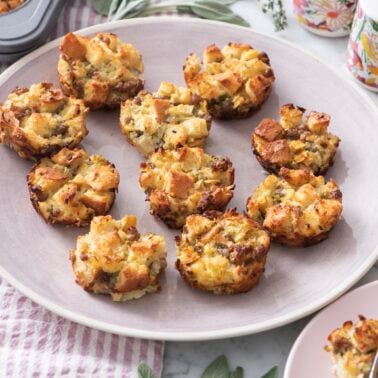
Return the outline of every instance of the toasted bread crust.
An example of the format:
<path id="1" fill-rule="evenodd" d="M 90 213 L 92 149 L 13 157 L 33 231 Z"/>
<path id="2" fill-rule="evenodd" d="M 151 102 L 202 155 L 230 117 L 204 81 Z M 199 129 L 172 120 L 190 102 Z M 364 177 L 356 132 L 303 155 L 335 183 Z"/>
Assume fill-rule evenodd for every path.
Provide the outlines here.
<path id="1" fill-rule="evenodd" d="M 130 144 L 136 147 L 141 154 L 145 156 L 151 155 L 157 148 L 172 149 L 186 145 L 192 147 L 204 147 L 211 125 L 211 117 L 208 113 L 206 101 L 202 101 L 187 88 L 178 87 L 170 83 L 162 82 L 158 91 L 153 94 L 143 91 L 139 93 L 137 97 L 128 100 L 123 103 L 121 107 L 120 124 L 122 132 L 126 137 Z"/>
<path id="2" fill-rule="evenodd" d="M 69 149 L 65 148 L 50 158 L 44 158 L 32 167 L 27 177 L 30 199 L 35 209 L 44 219 L 47 223 L 69 225 L 84 226 L 88 224 L 94 216 L 106 214 L 110 209 L 114 201 L 119 182 L 119 175 L 115 167 L 100 155 L 89 156 L 82 148 Z"/>
<path id="3" fill-rule="evenodd" d="M 213 44 L 207 47 L 204 53 L 202 66 L 199 57 L 193 54 L 189 55 L 184 66 L 184 78 L 189 88 L 195 93 L 207 101 L 210 114 L 218 119 L 236 119 L 249 117 L 258 111 L 270 94 L 275 77 L 267 54 L 259 51 L 246 44 L 230 43 L 222 49 Z"/>
<path id="4" fill-rule="evenodd" d="M 141 164 L 139 183 L 147 195 L 147 199 L 150 203 L 150 212 L 165 222 L 171 228 L 178 228 L 182 227 L 188 215 L 202 213 L 208 210 L 223 210 L 231 199 L 233 195 L 234 169 L 231 162 L 227 159 L 206 154 L 202 148 L 181 147 L 174 150 L 159 150 L 152 154 L 148 161 Z"/>
<path id="5" fill-rule="evenodd" d="M 264 119 L 256 128 L 252 134 L 252 148 L 255 155 L 260 164 L 269 172 L 278 173 L 280 168 L 284 167 L 292 169 L 309 169 L 316 175 L 322 175 L 326 173 L 329 167 L 333 165 L 340 139 L 327 131 L 330 121 L 330 117 L 327 113 L 314 112 L 310 112 L 307 118 L 303 120 L 304 109 L 291 104 L 285 104 L 280 109 L 281 120 L 278 122 L 272 119 Z"/>
<path id="6" fill-rule="evenodd" d="M 201 215 L 192 215 L 188 217 L 181 236 L 176 238 L 177 252 L 176 267 L 179 271 L 182 278 L 192 287 L 217 294 L 235 294 L 249 291 L 257 284 L 263 272 L 270 243 L 267 233 L 254 221 L 238 213 L 234 210 L 229 210 L 224 213 L 214 211 L 206 212 Z"/>
<path id="7" fill-rule="evenodd" d="M 150 233 L 141 236 L 136 227 L 136 216 L 128 215 L 117 221 L 109 215 L 96 217 L 92 220 L 89 233 L 78 237 L 76 248 L 70 251 L 70 257 L 77 284 L 83 287 L 86 291 L 99 294 L 109 294 L 114 301 L 125 301 L 139 298 L 148 293 L 160 291 L 159 278 L 167 266 L 166 259 L 167 252 L 164 237 Z"/>
<path id="8" fill-rule="evenodd" d="M 54 88 L 51 83 L 44 82 L 33 85 L 29 88 L 16 88 L 0 106 L 0 142 L 12 148 L 21 157 L 30 160 L 36 160 L 54 153 L 65 147 L 73 148 L 79 144 L 88 133 L 86 126 L 86 114 L 88 110 L 85 106 L 83 101 L 72 97 L 65 96 L 61 90 Z"/>
<path id="9" fill-rule="evenodd" d="M 113 33 L 99 33 L 91 38 L 78 35 L 69 32 L 63 39 L 60 46 L 61 54 L 58 64 L 58 70 L 61 87 L 64 93 L 83 99 L 86 105 L 93 110 L 101 108 L 117 108 L 121 102 L 136 95 L 144 86 L 144 80 L 140 77 L 144 70 L 141 55 L 133 45 L 124 43 Z"/>
<path id="10" fill-rule="evenodd" d="M 254 193 L 247 201 L 247 215 L 261 224 L 269 233 L 272 239 L 284 244 L 296 247 L 303 247 L 318 243 L 326 238 L 339 219 L 342 211 L 342 194 L 334 180 L 325 181 L 324 177 L 320 176 L 316 177 L 308 170 L 290 170 L 286 168 L 281 168 L 280 177 L 273 175 L 268 176 L 257 188 Z"/>

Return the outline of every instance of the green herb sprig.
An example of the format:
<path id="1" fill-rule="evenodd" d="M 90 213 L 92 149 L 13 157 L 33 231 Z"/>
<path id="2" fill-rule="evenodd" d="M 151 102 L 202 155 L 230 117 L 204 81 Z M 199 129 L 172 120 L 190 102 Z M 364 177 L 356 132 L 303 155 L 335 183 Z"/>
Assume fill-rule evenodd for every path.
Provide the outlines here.
<path id="1" fill-rule="evenodd" d="M 223 355 L 213 361 L 205 370 L 201 377 L 202 378 L 232 378 L 236 377 L 239 378 L 243 378 L 243 368 L 239 367 L 233 372 L 230 371 L 229 365 L 226 357 Z"/>
<path id="2" fill-rule="evenodd" d="M 227 359 L 223 354 L 216 359 L 206 368 L 204 372 L 201 376 L 201 378 L 244 378 L 244 371 L 242 367 L 238 367 L 233 371 L 231 371 Z M 278 368 L 279 367 L 275 366 L 260 378 L 278 378 Z"/>
<path id="3" fill-rule="evenodd" d="M 271 14 L 275 28 L 275 31 L 279 31 L 284 30 L 287 25 L 287 18 L 285 10 L 283 4 L 282 0 L 258 0 L 261 4 L 262 12 Z"/>
<path id="4" fill-rule="evenodd" d="M 155 378 L 155 376 L 152 369 L 144 362 L 143 362 L 141 363 L 140 363 L 137 370 L 138 374 L 138 378 Z"/>
<path id="5" fill-rule="evenodd" d="M 169 0 L 158 4 L 154 4 L 149 0 L 92 0 L 95 9 L 99 14 L 107 15 L 109 22 L 126 18 L 141 17 L 152 15 L 162 11 L 175 10 L 181 13 L 193 14 L 198 17 L 226 22 L 243 26 L 249 26 L 248 22 L 240 16 L 234 13 L 229 6 L 238 0 Z"/>
<path id="6" fill-rule="evenodd" d="M 269 370 L 266 374 L 265 374 L 260 378 L 278 378 L 278 368 L 279 367 L 275 366 Z"/>
<path id="7" fill-rule="evenodd" d="M 227 358 L 223 355 L 221 355 L 212 362 L 210 364 L 205 370 L 201 376 L 201 378 L 244 378 L 244 371 L 242 367 L 238 367 L 233 371 L 230 370 L 229 364 Z M 152 369 L 143 361 L 138 367 L 138 378 L 155 378 Z M 260 378 L 278 378 L 278 368 L 279 367 L 275 366 Z"/>

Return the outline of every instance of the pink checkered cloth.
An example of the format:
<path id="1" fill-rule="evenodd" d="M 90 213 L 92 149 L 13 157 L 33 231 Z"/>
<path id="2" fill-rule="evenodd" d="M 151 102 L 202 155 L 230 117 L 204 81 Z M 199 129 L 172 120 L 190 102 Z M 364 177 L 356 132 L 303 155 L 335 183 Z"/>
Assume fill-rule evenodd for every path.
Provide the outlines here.
<path id="1" fill-rule="evenodd" d="M 122 337 L 88 328 L 66 320 L 52 313 L 28 299 L 0 278 L 0 378 L 17 377 L 102 377 L 116 377 L 135 378 L 138 364 L 144 360 L 153 369 L 157 378 L 161 376 L 164 346 L 162 342 L 135 339 L 128 337 Z M 58 20 L 57 25 L 51 36 L 54 39 L 69 32 L 106 21 L 106 17 L 99 15 L 92 9 L 90 0 L 69 0 Z M 1 66 L 0 72 L 7 67 Z"/>

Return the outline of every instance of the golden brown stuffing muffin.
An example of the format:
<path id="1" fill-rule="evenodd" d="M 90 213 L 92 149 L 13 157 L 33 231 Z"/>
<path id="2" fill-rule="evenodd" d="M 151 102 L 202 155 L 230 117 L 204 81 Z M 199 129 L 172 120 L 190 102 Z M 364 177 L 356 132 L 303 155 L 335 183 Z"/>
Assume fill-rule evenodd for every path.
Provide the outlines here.
<path id="1" fill-rule="evenodd" d="M 33 205 L 37 212 L 44 218 L 47 223 L 83 226 L 88 224 L 94 216 L 106 214 L 110 209 L 115 199 L 115 195 L 119 184 L 119 175 L 113 164 L 109 163 L 105 158 L 99 155 L 90 155 L 82 148 L 69 149 L 65 148 L 49 158 L 44 158 L 33 166 L 27 177 L 30 196 Z"/>
<path id="2" fill-rule="evenodd" d="M 159 276 L 166 268 L 166 257 L 167 253 L 165 240 L 162 236 L 151 233 L 140 235 L 136 227 L 136 216 L 126 215 L 120 220 L 114 220 L 111 215 L 95 217 L 91 223 L 89 233 L 78 237 L 76 248 L 70 252 L 70 256 L 74 273 L 76 277 L 76 282 L 86 290 L 98 294 L 109 294 L 114 301 L 125 301 L 139 298 L 146 294 L 160 291 Z"/>
<path id="3" fill-rule="evenodd" d="M 145 192 L 150 203 L 150 212 L 165 222 L 170 228 L 179 228 L 183 226 L 188 215 L 202 213 L 208 210 L 222 210 L 227 206 L 233 195 L 234 169 L 229 159 L 206 154 L 203 149 L 194 147 L 185 147 L 172 150 L 166 150 L 160 149 L 150 156 L 149 160 L 141 164 L 139 183 Z"/>
<path id="4" fill-rule="evenodd" d="M 122 131 L 130 143 L 136 147 L 141 154 L 147 156 L 154 152 L 157 148 L 162 147 L 165 149 L 173 149 L 177 147 L 187 145 L 191 147 L 204 147 L 211 125 L 211 118 L 207 111 L 206 101 L 202 101 L 187 88 L 178 87 L 170 83 L 162 82 L 157 93 L 153 94 L 141 91 L 138 96 L 123 103 L 121 110 L 120 123 Z"/>
<path id="5" fill-rule="evenodd" d="M 234 210 L 227 210 L 226 212 L 210 211 L 200 215 L 192 215 L 187 218 L 182 234 L 176 238 L 177 252 L 176 266 L 184 280 L 193 287 L 219 294 L 235 294 L 249 291 L 255 286 L 264 270 L 267 254 L 270 244 L 269 236 L 256 222 L 238 213 Z"/>
<path id="6" fill-rule="evenodd" d="M 23 4 L 25 0 L 0 0 L 0 14 L 3 13 L 9 12 L 9 11 L 14 9 L 18 7 Z"/>
<path id="7" fill-rule="evenodd" d="M 140 76 L 144 70 L 141 56 L 138 50 L 131 44 L 124 43 L 115 35 L 111 33 L 99 33 L 92 37 L 86 37 L 69 33 L 63 38 L 60 46 L 61 54 L 58 64 L 58 70 L 61 86 L 65 93 L 83 99 L 86 105 L 92 109 L 117 107 L 121 102 L 136 95 L 144 86 L 144 81 Z"/>
<path id="8" fill-rule="evenodd" d="M 285 104 L 280 109 L 280 118 L 279 122 L 272 119 L 264 119 L 256 128 L 252 135 L 252 148 L 258 160 L 263 167 L 269 171 L 278 173 L 281 167 L 296 169 L 309 169 L 316 175 L 325 174 L 329 167 L 333 164 L 338 145 L 340 141 L 338 137 L 328 132 L 327 129 L 330 123 L 330 116 L 327 114 L 313 111 L 303 120 L 304 109 L 291 104 Z"/>
<path id="9" fill-rule="evenodd" d="M 267 54 L 251 47 L 247 44 L 230 43 L 221 49 L 214 44 L 207 47 L 204 52 L 202 65 L 199 57 L 193 54 L 189 55 L 184 66 L 184 77 L 189 88 L 195 93 L 207 101 L 210 114 L 217 118 L 223 119 L 246 118 L 258 111 L 269 95 L 275 78 Z"/>
<path id="10" fill-rule="evenodd" d="M 275 175 L 268 176 L 257 188 L 247 202 L 247 215 L 263 226 L 269 233 L 271 237 L 281 243 L 293 246 L 305 246 L 317 243 L 325 239 L 330 231 L 339 220 L 342 210 L 342 194 L 336 182 L 332 179 L 326 182 L 323 176 L 314 176 L 310 170 L 292 170 L 285 168 L 281 168 L 279 177 Z"/>
<path id="11" fill-rule="evenodd" d="M 325 347 L 326 351 L 331 352 L 334 363 L 333 371 L 337 378 L 368 378 L 375 355 L 378 349 L 378 320 L 374 319 L 367 319 L 360 315 L 359 321 L 354 324 L 350 321 L 345 322 L 342 327 L 332 331 L 328 338 L 330 344 Z"/>
<path id="12" fill-rule="evenodd" d="M 86 117 L 87 109 L 82 100 L 65 96 L 60 89 L 53 88 L 53 84 L 45 82 L 33 85 L 29 88 L 18 88 L 9 94 L 7 99 L 0 107 L 0 142 L 9 146 L 17 152 L 20 157 L 32 160 L 36 160 L 42 157 L 50 155 L 65 147 L 73 148 L 81 142 L 88 132 L 86 128 Z"/>

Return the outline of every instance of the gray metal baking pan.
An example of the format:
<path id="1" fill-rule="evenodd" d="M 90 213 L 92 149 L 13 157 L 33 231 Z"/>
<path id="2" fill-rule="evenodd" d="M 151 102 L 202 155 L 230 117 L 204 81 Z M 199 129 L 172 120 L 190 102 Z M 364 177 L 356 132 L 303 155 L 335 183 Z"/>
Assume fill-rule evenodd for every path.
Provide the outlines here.
<path id="1" fill-rule="evenodd" d="M 28 0 L 22 5 L 9 12 L 0 15 L 0 61 L 6 63 L 13 61 L 18 58 L 44 43 L 48 38 L 52 28 L 55 24 L 58 16 L 65 4 L 67 0 Z"/>

